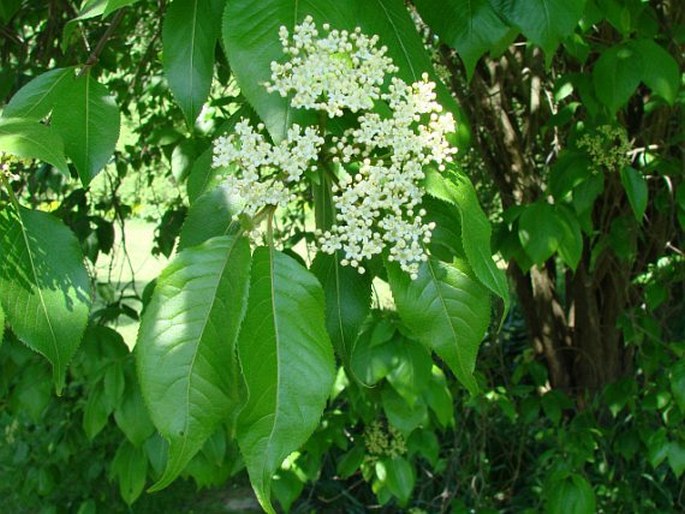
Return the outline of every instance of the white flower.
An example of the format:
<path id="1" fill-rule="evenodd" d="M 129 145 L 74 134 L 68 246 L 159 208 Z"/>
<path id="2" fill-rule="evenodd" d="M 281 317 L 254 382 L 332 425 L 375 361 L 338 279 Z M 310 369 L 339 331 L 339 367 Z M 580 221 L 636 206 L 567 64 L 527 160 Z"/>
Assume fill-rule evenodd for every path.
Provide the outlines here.
<path id="1" fill-rule="evenodd" d="M 271 62 L 271 81 L 266 83 L 267 90 L 285 97 L 292 93 L 291 103 L 292 107 L 326 111 L 330 117 L 342 116 L 345 108 L 355 112 L 372 108 L 374 100 L 379 99 L 381 87 L 387 74 L 397 71 L 390 58 L 386 56 L 387 47 L 376 48 L 378 36 L 364 36 L 358 28 L 354 32 L 331 30 L 325 25 L 326 38 L 318 38 L 318 32 L 311 16 L 307 16 L 301 25 L 296 25 L 291 38 L 286 26 L 279 29 L 279 37 L 285 54 L 291 56 L 290 60 L 283 64 Z"/>

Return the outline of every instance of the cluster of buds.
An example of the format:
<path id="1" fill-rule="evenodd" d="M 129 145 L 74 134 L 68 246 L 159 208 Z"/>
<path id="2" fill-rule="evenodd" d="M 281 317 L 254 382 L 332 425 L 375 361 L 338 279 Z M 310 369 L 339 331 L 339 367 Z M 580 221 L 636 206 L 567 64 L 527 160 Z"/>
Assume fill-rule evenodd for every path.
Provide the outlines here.
<path id="1" fill-rule="evenodd" d="M 365 36 L 358 27 L 352 32 L 332 30 L 324 24 L 325 36 L 321 37 L 310 16 L 291 33 L 283 26 L 279 34 L 284 53 L 289 59 L 284 63 L 273 62 L 271 80 L 266 84 L 267 90 L 289 98 L 293 107 L 323 111 L 330 117 L 342 116 L 346 112 L 357 113 L 355 126 L 332 140 L 332 160 L 337 169 L 336 183 L 332 188 L 336 217 L 333 227 L 316 233 L 321 250 L 330 254 L 341 252 L 343 265 L 349 265 L 364 273 L 363 262 L 387 250 L 389 259 L 396 262 L 413 278 L 417 277 L 420 264 L 427 260 L 426 248 L 430 241 L 435 224 L 424 222 L 426 214 L 422 208 L 424 169 L 428 165 L 443 170 L 456 151 L 448 142 L 447 135 L 455 131 L 455 121 L 451 113 L 444 113 L 436 99 L 435 86 L 425 73 L 419 81 L 409 85 L 394 75 L 398 70 L 386 53 L 386 47 L 377 48 L 378 36 Z M 244 119 L 237 125 L 233 134 L 217 139 L 214 146 L 213 167 L 235 169 L 226 180 L 228 186 L 246 202 L 245 214 L 252 216 L 266 205 L 283 206 L 291 201 L 304 172 L 315 168 L 324 140 L 316 129 L 293 126 L 279 145 L 271 145 L 262 134 L 263 126 L 259 125 L 256 130 Z M 385 105 L 382 115 L 373 110 L 379 104 Z"/>

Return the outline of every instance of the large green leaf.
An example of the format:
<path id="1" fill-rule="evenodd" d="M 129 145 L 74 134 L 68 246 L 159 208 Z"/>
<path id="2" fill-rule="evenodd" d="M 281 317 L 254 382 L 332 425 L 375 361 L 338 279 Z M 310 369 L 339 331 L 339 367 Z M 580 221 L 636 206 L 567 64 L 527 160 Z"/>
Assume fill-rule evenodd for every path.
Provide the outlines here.
<path id="1" fill-rule="evenodd" d="M 510 302 L 508 286 L 505 273 L 498 268 L 492 258 L 491 245 L 491 227 L 488 219 L 480 206 L 475 189 L 469 179 L 461 173 L 453 173 L 447 178 L 435 171 L 429 170 L 426 177 L 426 189 L 430 195 L 456 206 L 459 210 L 461 227 L 461 243 L 470 267 L 478 280 L 497 296 L 501 298 L 504 304 L 504 317 L 509 308 Z"/>
<path id="2" fill-rule="evenodd" d="M 325 295 L 326 315 L 326 327 L 336 352 L 346 366 L 348 366 L 351 350 L 359 334 L 360 329 L 370 310 L 371 294 L 371 281 L 367 275 L 360 275 L 354 268 L 341 266 L 338 253 L 331 255 L 320 252 L 314 260 L 311 269 L 323 286 Z"/>
<path id="3" fill-rule="evenodd" d="M 522 33 L 531 41 L 543 49 L 547 63 L 550 63 L 556 49 L 561 40 L 572 33 L 583 13 L 586 0 L 490 0 L 497 12 L 510 22 L 520 28 Z"/>
<path id="4" fill-rule="evenodd" d="M 110 478 L 115 478 L 119 485 L 119 489 L 121 496 L 129 506 L 139 497 L 142 492 L 145 485 L 147 475 L 148 459 L 143 449 L 132 446 L 128 441 L 124 440 L 120 445 L 111 464 L 109 472 Z"/>
<path id="5" fill-rule="evenodd" d="M 643 64 L 643 70 L 642 81 L 653 91 L 665 99 L 671 106 L 675 101 L 677 97 L 681 82 L 681 74 L 678 64 L 668 51 L 653 41 L 649 40 L 639 40 L 630 43 L 631 48 L 635 49 L 640 56 Z"/>
<path id="6" fill-rule="evenodd" d="M 0 118 L 0 151 L 9 153 L 18 157 L 30 159 L 34 158 L 51 164 L 69 178 L 68 166 L 64 154 L 64 144 L 60 136 L 50 127 L 38 123 L 34 121 L 17 118 Z"/>
<path id="7" fill-rule="evenodd" d="M 169 7 L 164 19 L 162 35 L 164 69 L 170 88 L 182 110 L 189 126 L 193 126 L 209 94 L 212 80 L 215 57 L 215 48 L 220 29 L 223 0 L 175 0 Z"/>
<path id="8" fill-rule="evenodd" d="M 52 126 L 63 136 L 66 153 L 75 165 L 82 183 L 86 187 L 95 175 L 107 164 L 113 153 L 119 136 L 120 124 L 119 110 L 106 88 L 87 73 L 82 76 L 69 79 L 61 86 L 59 94 L 56 98 L 52 119 Z"/>
<path id="9" fill-rule="evenodd" d="M 273 475 L 287 456 L 301 446 L 312 433 L 318 424 L 335 377 L 333 351 L 324 323 L 324 293 L 316 278 L 292 258 L 271 248 L 261 247 L 254 251 L 248 307 L 238 343 L 240 360 L 248 394 L 248 400 L 238 419 L 238 442 L 247 467 L 252 485 L 263 508 L 269 512 L 274 512 L 271 502 L 271 483 Z"/>
<path id="10" fill-rule="evenodd" d="M 477 62 L 481 56 L 489 50 L 511 30 L 495 12 L 488 0 L 445 0 L 441 2 L 436 2 L 429 0 L 416 0 L 415 4 L 424 21 L 435 31 L 444 43 L 456 49 L 465 66 L 468 78 L 472 76 Z"/>
<path id="11" fill-rule="evenodd" d="M 179 236 L 178 250 L 197 245 L 213 237 L 234 234 L 240 226 L 239 222 L 233 220 L 233 215 L 239 211 L 240 204 L 234 195 L 226 187 L 217 187 L 200 196 L 190 207 Z"/>
<path id="12" fill-rule="evenodd" d="M 629 166 L 625 166 L 620 171 L 620 179 L 628 198 L 633 213 L 638 223 L 642 222 L 643 217 L 648 203 L 648 189 L 647 182 L 639 171 Z"/>
<path id="13" fill-rule="evenodd" d="M 446 264 L 431 257 L 426 263 L 422 264 L 417 278 L 413 280 L 395 263 L 387 262 L 388 277 L 399 315 L 417 339 L 437 353 L 448 365 L 458 379 L 470 392 L 475 393 L 478 388 L 473 375 L 478 349 L 487 328 L 490 317 L 490 296 L 487 289 L 465 270 L 459 269 L 458 264 Z"/>
<path id="14" fill-rule="evenodd" d="M 153 422 L 161 434 L 169 443 L 168 463 L 165 472 L 153 489 L 161 489 L 175 479 L 220 423 L 236 415 L 239 403 L 239 373 L 235 348 L 238 330 L 246 309 L 250 263 L 249 245 L 246 239 L 223 236 L 181 251 L 159 277 L 152 299 L 141 321 L 136 352 L 141 388 Z"/>
<path id="15" fill-rule="evenodd" d="M 90 281 L 84 265 L 79 243 L 70 230 L 50 214 L 21 208 L 18 213 L 9 207 L 0 212 L 0 301 L 8 321 L 17 337 L 31 348 L 45 356 L 52 365 L 55 384 L 59 395 L 64 385 L 66 368 L 79 345 L 87 324 L 90 305 Z"/>
<path id="16" fill-rule="evenodd" d="M 563 222 L 559 217 L 553 206 L 544 201 L 539 201 L 526 206 L 519 219 L 518 233 L 521 244 L 525 252 L 535 264 L 540 265 L 554 254 L 558 248 L 561 240 L 565 237 L 565 227 Z"/>
<path id="17" fill-rule="evenodd" d="M 626 45 L 617 45 L 606 50 L 602 53 L 594 66 L 592 77 L 597 98 L 609 109 L 612 114 L 625 104 L 633 94 L 640 82 L 643 75 L 643 60 L 636 50 Z"/>
<path id="18" fill-rule="evenodd" d="M 3 111 L 2 116 L 6 118 L 14 117 L 40 120 L 48 114 L 54 106 L 56 96 L 60 94 L 62 88 L 69 78 L 74 78 L 74 68 L 57 68 L 39 75 L 22 87 L 11 99 Z"/>

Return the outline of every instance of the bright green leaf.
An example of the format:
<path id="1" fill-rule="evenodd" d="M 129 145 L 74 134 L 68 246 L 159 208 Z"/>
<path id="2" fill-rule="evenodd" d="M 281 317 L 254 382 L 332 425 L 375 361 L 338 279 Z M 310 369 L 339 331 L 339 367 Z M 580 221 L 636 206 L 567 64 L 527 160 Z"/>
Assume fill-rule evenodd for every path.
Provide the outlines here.
<path id="1" fill-rule="evenodd" d="M 350 349 L 350 367 L 354 377 L 368 387 L 373 386 L 388 375 L 396 361 L 394 348 L 395 340 L 393 339 L 394 328 L 389 337 L 376 337 L 386 322 L 382 321 L 370 329 L 362 332 Z"/>
<path id="2" fill-rule="evenodd" d="M 679 441 L 673 441 L 669 444 L 668 453 L 668 461 L 669 465 L 678 479 L 685 471 L 685 444 Z"/>
<path id="3" fill-rule="evenodd" d="M 318 424 L 335 377 L 333 350 L 324 325 L 324 293 L 316 278 L 292 258 L 271 248 L 260 247 L 254 252 L 247 313 L 239 337 L 239 355 L 248 395 L 248 400 L 238 419 L 238 442 L 245 461 L 252 485 L 263 508 L 269 512 L 274 512 L 271 503 L 271 479 L 285 458 L 303 444 L 312 433 Z"/>
<path id="4" fill-rule="evenodd" d="M 39 120 L 48 115 L 53 108 L 57 97 L 61 94 L 61 90 L 68 79 L 74 78 L 74 68 L 59 68 L 40 74 L 25 85 L 13 96 L 2 112 L 4 119 L 13 117 Z"/>
<path id="5" fill-rule="evenodd" d="M 519 218 L 519 239 L 526 253 L 535 264 L 540 265 L 553 255 L 557 249 L 564 234 L 565 225 L 560 219 L 553 206 L 543 201 L 528 204 Z"/>
<path id="6" fill-rule="evenodd" d="M 224 3 L 222 0 L 175 0 L 169 7 L 165 15 L 162 34 L 164 70 L 171 90 L 182 110 L 189 126 L 193 126 L 209 94 L 212 80 L 215 57 L 215 47 L 220 30 L 221 16 Z"/>
<path id="7" fill-rule="evenodd" d="M 597 98 L 606 106 L 612 114 L 627 103 L 639 84 L 643 75 L 643 64 L 641 56 L 633 49 L 625 45 L 617 45 L 604 51 L 595 64 L 592 75 Z"/>
<path id="8" fill-rule="evenodd" d="M 492 258 L 491 245 L 491 227 L 487 217 L 480 206 L 475 189 L 467 177 L 461 173 L 452 173 L 447 178 L 434 171 L 428 171 L 426 178 L 426 188 L 429 194 L 458 208 L 460 216 L 462 245 L 470 266 L 478 280 L 492 292 L 503 300 L 504 306 L 504 317 L 508 311 L 510 303 L 508 283 L 504 272 L 498 268 Z"/>
<path id="9" fill-rule="evenodd" d="M 400 505 L 406 505 L 411 496 L 416 480 L 414 469 L 411 463 L 402 457 L 397 457 L 385 460 L 386 474 L 386 484 L 391 493 L 396 496 L 399 500 Z"/>
<path id="10" fill-rule="evenodd" d="M 424 425 L 428 422 L 428 412 L 426 404 L 420 401 L 415 403 L 413 406 L 409 405 L 403 397 L 387 384 L 385 384 L 381 391 L 381 403 L 386 416 L 391 425 L 398 429 L 406 436 L 418 427 Z"/>
<path id="11" fill-rule="evenodd" d="M 531 41 L 543 49 L 546 61 L 549 64 L 561 40 L 573 32 L 583 13 L 586 0 L 491 0 L 493 7 L 510 22 L 520 28 L 522 33 Z"/>
<path id="12" fill-rule="evenodd" d="M 140 0 L 108 0 L 106 5 L 102 13 L 103 18 L 116 11 L 123 7 L 131 5 L 138 2 Z"/>
<path id="13" fill-rule="evenodd" d="M 52 126 L 63 136 L 66 155 L 70 157 L 78 172 L 83 185 L 87 186 L 95 175 L 107 164 L 113 153 L 119 137 L 120 123 L 119 110 L 106 88 L 87 73 L 82 76 L 66 81 L 61 87 L 60 93 L 56 100 L 52 118 Z"/>
<path id="14" fill-rule="evenodd" d="M 71 231 L 58 220 L 49 214 L 22 208 L 18 214 L 7 207 L 0 216 L 0 300 L 8 321 L 17 337 L 31 348 L 45 356 L 52 365 L 55 385 L 59 395 L 64 384 L 66 368 L 79 345 L 87 323 L 90 304 L 90 283 L 78 242 Z"/>
<path id="15" fill-rule="evenodd" d="M 387 377 L 388 381 L 397 392 L 406 400 L 409 405 L 413 406 L 428 387 L 431 377 L 432 360 L 430 354 L 425 347 L 416 342 L 402 338 L 398 338 L 393 343 L 396 362 Z"/>
<path id="16" fill-rule="evenodd" d="M 413 280 L 395 263 L 387 263 L 388 276 L 399 315 L 405 324 L 423 344 L 434 350 L 447 364 L 458 379 L 474 395 L 478 389 L 473 373 L 478 349 L 487 328 L 490 317 L 490 296 L 486 288 L 456 264 L 450 265 L 431 258 L 422 265 L 417 278 Z"/>
<path id="17" fill-rule="evenodd" d="M 638 40 L 630 43 L 630 47 L 634 49 L 639 55 L 643 64 L 642 73 L 642 81 L 653 91 L 661 96 L 671 105 L 675 102 L 680 87 L 681 75 L 678 64 L 668 51 L 653 41 L 649 40 Z"/>
<path id="18" fill-rule="evenodd" d="M 69 170 L 64 154 L 64 144 L 62 139 L 52 128 L 33 121 L 16 118 L 0 118 L 0 150 L 21 158 L 32 159 L 34 158 L 51 164 L 69 178 Z"/>
<path id="19" fill-rule="evenodd" d="M 431 378 L 428 389 L 424 391 L 423 395 L 426 402 L 435 415 L 439 424 L 443 427 L 446 427 L 453 424 L 454 420 L 454 401 L 447 384 L 445 376 L 441 369 L 433 364 L 432 369 Z"/>
<path id="20" fill-rule="evenodd" d="M 120 445 L 111 464 L 109 472 L 111 478 L 115 478 L 119 485 L 119 490 L 122 497 L 129 507 L 139 497 L 144 488 L 147 475 L 147 470 L 148 462 L 147 457 L 142 448 L 137 448 L 131 445 L 128 441 L 124 440 Z"/>
<path id="21" fill-rule="evenodd" d="M 629 166 L 625 166 L 620 171 L 620 178 L 630 204 L 632 210 L 638 223 L 642 221 L 648 202 L 648 187 L 644 178 L 640 172 Z"/>
<path id="22" fill-rule="evenodd" d="M 579 264 L 583 249 L 583 241 L 581 227 L 576 215 L 571 209 L 563 205 L 557 205 L 555 211 L 563 229 L 560 239 L 558 248 L 558 252 L 563 261 L 574 271 Z"/>
<path id="23" fill-rule="evenodd" d="M 509 32 L 509 28 L 500 17 L 496 14 L 488 0 L 448 0 L 440 2 L 435 2 L 428 0 L 418 0 L 414 4 L 425 22 L 435 31 L 444 43 L 456 49 L 465 66 L 468 78 L 472 77 L 476 64 L 480 58 L 484 54 Z"/>
<path id="24" fill-rule="evenodd" d="M 203 244 L 182 250 L 159 277 L 152 299 L 142 319 L 136 349 L 141 389 L 155 426 L 169 442 L 169 458 L 164 474 L 153 488 L 158 490 L 171 483 L 214 431 L 220 422 L 235 416 L 239 403 L 239 373 L 235 350 L 237 333 L 245 311 L 250 264 L 249 244 L 245 239 L 225 236 L 212 239 Z"/>

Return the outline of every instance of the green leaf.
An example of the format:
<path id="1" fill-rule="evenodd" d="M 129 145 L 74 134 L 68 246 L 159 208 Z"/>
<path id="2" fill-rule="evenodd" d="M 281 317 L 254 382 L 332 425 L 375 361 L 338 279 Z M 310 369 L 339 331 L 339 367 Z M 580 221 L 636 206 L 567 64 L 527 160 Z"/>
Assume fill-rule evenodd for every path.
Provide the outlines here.
<path id="1" fill-rule="evenodd" d="M 346 479 L 352 476 L 359 468 L 363 463 L 366 453 L 365 446 L 358 444 L 348 452 L 343 455 L 338 462 L 336 468 L 337 473 L 341 478 Z"/>
<path id="2" fill-rule="evenodd" d="M 642 81 L 653 91 L 665 99 L 669 104 L 673 105 L 676 100 L 680 86 L 680 73 L 678 64 L 668 51 L 653 41 L 649 40 L 638 40 L 630 43 L 630 47 L 634 49 L 641 58 L 643 64 L 642 75 Z"/>
<path id="3" fill-rule="evenodd" d="M 632 210 L 638 223 L 642 221 L 648 202 L 648 187 L 644 178 L 640 172 L 629 166 L 625 166 L 620 171 L 620 179 L 628 198 Z"/>
<path id="4" fill-rule="evenodd" d="M 215 57 L 215 48 L 220 29 L 221 15 L 224 2 L 220 0 L 175 0 L 168 8 L 164 20 L 162 33 L 164 70 L 171 90 L 182 110 L 189 126 L 193 126 L 209 94 L 212 80 Z"/>
<path id="5" fill-rule="evenodd" d="M 189 199 L 192 206 L 201 195 L 217 185 L 217 170 L 211 167 L 213 150 L 210 146 L 198 156 L 192 166 L 186 185 Z"/>
<path id="6" fill-rule="evenodd" d="M 491 0 L 493 7 L 510 22 L 519 27 L 521 31 L 529 40 L 543 49 L 547 64 L 550 64 L 557 47 L 561 40 L 573 32 L 583 14 L 585 4 L 585 0 Z"/>
<path id="7" fill-rule="evenodd" d="M 471 393 L 476 394 L 478 387 L 473 375 L 478 348 L 487 328 L 490 317 L 490 304 L 488 290 L 466 271 L 459 268 L 456 263 L 451 265 L 430 258 L 426 263 L 422 264 L 417 279 L 413 280 L 395 263 L 387 263 L 388 277 L 399 314 L 408 329 L 412 331 L 417 339 L 437 353 L 447 364 L 458 379 Z"/>
<path id="8" fill-rule="evenodd" d="M 122 8 L 123 7 L 131 5 L 138 2 L 140 0 L 109 0 L 106 5 L 102 13 L 103 19 L 113 12 Z"/>
<path id="9" fill-rule="evenodd" d="M 382 320 L 371 328 L 361 333 L 350 350 L 350 367 L 354 377 L 368 387 L 373 386 L 389 374 L 395 361 L 395 341 L 393 337 L 395 332 L 393 327 L 388 335 L 384 330 L 389 322 Z"/>
<path id="10" fill-rule="evenodd" d="M 100 433 L 107 423 L 111 410 L 105 397 L 104 391 L 99 382 L 96 387 L 90 390 L 88 394 L 88 398 L 83 413 L 83 428 L 88 439 L 92 440 Z"/>
<path id="11" fill-rule="evenodd" d="M 428 388 L 423 393 L 424 399 L 437 418 L 439 424 L 443 427 L 453 425 L 454 419 L 454 402 L 446 381 L 445 375 L 439 367 L 432 365 L 431 379 Z"/>
<path id="12" fill-rule="evenodd" d="M 4 337 L 5 325 L 5 316 L 1 303 L 0 306 L 0 346 L 2 345 Z"/>
<path id="13" fill-rule="evenodd" d="M 55 99 L 60 94 L 64 85 L 69 79 L 74 77 L 74 67 L 59 68 L 40 74 L 25 85 L 14 95 L 2 112 L 2 118 L 22 118 L 39 120 L 47 116 L 54 107 Z"/>
<path id="14" fill-rule="evenodd" d="M 426 404 L 422 402 L 416 402 L 413 406 L 409 405 L 403 397 L 387 384 L 385 384 L 381 391 L 381 401 L 383 409 L 390 424 L 399 430 L 406 436 L 418 427 L 429 422 L 428 413 Z"/>
<path id="15" fill-rule="evenodd" d="M 142 492 L 145 485 L 148 464 L 147 457 L 142 448 L 137 448 L 131 445 L 128 441 L 124 440 L 118 448 L 111 465 L 109 473 L 111 478 L 115 478 L 119 484 L 119 489 L 121 496 L 129 507 L 139 497 Z"/>
<path id="16" fill-rule="evenodd" d="M 326 327 L 336 352 L 346 367 L 349 365 L 352 348 L 359 334 L 360 328 L 370 312 L 371 292 L 371 281 L 368 276 L 359 274 L 354 268 L 341 266 L 338 253 L 331 255 L 319 252 L 312 264 L 311 270 L 323 286 L 326 310 L 325 315 Z"/>
<path id="17" fill-rule="evenodd" d="M 419 0 L 414 3 L 422 18 L 440 38 L 444 43 L 456 49 L 465 66 L 468 78 L 472 77 L 476 64 L 482 55 L 488 51 L 509 32 L 509 28 L 495 12 L 488 0 L 449 0 L 438 2 L 427 0 Z"/>
<path id="18" fill-rule="evenodd" d="M 32 159 L 34 158 L 51 164 L 66 176 L 70 177 L 68 166 L 64 154 L 64 144 L 61 138 L 52 128 L 33 121 L 16 118 L 0 118 L 0 150 L 21 158 Z"/>
<path id="19" fill-rule="evenodd" d="M 681 360 L 675 364 L 671 370 L 670 384 L 674 399 L 681 413 L 685 414 L 685 361 Z"/>
<path id="20" fill-rule="evenodd" d="M 551 168 L 549 183 L 550 191 L 557 201 L 563 200 L 574 188 L 592 176 L 592 164 L 586 154 L 569 150 L 564 150 L 560 154 L 557 160 Z"/>
<path id="21" fill-rule="evenodd" d="M 271 503 L 271 479 L 285 458 L 303 444 L 312 433 L 318 424 L 335 377 L 333 350 L 324 325 L 324 293 L 316 278 L 292 258 L 271 248 L 260 247 L 254 252 L 247 313 L 241 331 L 238 345 L 241 365 L 249 399 L 238 417 L 238 442 L 245 461 L 252 485 L 263 508 L 268 512 L 274 512 Z"/>
<path id="22" fill-rule="evenodd" d="M 23 0 L 5 0 L 2 2 L 0 2 L 0 19 L 3 23 L 7 23 L 18 10 L 21 6 Z"/>
<path id="23" fill-rule="evenodd" d="M 594 492 L 591 485 L 586 479 L 579 475 L 574 474 L 569 477 L 554 483 L 548 487 L 549 491 L 548 502 L 546 512 L 549 514 L 594 514 L 596 511 L 596 502 Z"/>
<path id="24" fill-rule="evenodd" d="M 561 223 L 563 230 L 559 241 L 558 252 L 563 261 L 573 270 L 575 271 L 582 255 L 583 247 L 583 241 L 581 227 L 576 215 L 571 209 L 563 205 L 557 205 L 555 209 L 558 219 Z"/>
<path id="25" fill-rule="evenodd" d="M 155 426 L 169 443 L 169 455 L 166 471 L 151 490 L 161 490 L 175 479 L 220 423 L 236 415 L 239 403 L 239 373 L 235 348 L 238 330 L 245 311 L 250 263 L 249 245 L 246 239 L 225 236 L 212 239 L 200 245 L 180 251 L 159 277 L 152 299 L 142 319 L 136 349 L 141 389 Z"/>
<path id="26" fill-rule="evenodd" d="M 401 456 L 384 460 L 386 471 L 386 484 L 391 493 L 399 499 L 400 505 L 406 505 L 410 498 L 415 484 L 416 479 L 414 469 L 411 463 Z"/>
<path id="27" fill-rule="evenodd" d="M 198 245 L 213 237 L 229 235 L 235 233 L 239 227 L 239 222 L 233 220 L 233 215 L 241 211 L 239 200 L 226 188 L 221 186 L 206 192 L 190 207 L 179 236 L 178 250 Z"/>
<path id="28" fill-rule="evenodd" d="M 106 88 L 87 73 L 80 77 L 74 77 L 63 84 L 56 99 L 52 119 L 52 126 L 63 136 L 66 153 L 75 165 L 82 183 L 86 187 L 95 175 L 107 164 L 113 153 L 119 137 L 120 123 L 119 110 Z"/>
<path id="29" fill-rule="evenodd" d="M 558 248 L 560 241 L 564 236 L 565 225 L 558 216 L 553 206 L 543 201 L 539 201 L 532 204 L 527 205 L 519 218 L 519 239 L 526 253 L 536 265 L 540 265 L 553 255 Z"/>
<path id="30" fill-rule="evenodd" d="M 426 189 L 430 195 L 456 206 L 460 214 L 462 245 L 470 266 L 478 280 L 492 292 L 503 300 L 504 306 L 503 319 L 509 309 L 510 304 L 509 289 L 505 273 L 497 267 L 492 258 L 491 245 L 491 227 L 487 217 L 480 206 L 475 189 L 469 179 L 461 173 L 453 173 L 447 178 L 434 171 L 428 171 L 426 178 Z"/>
<path id="31" fill-rule="evenodd" d="M 139 447 L 153 434 L 155 430 L 144 403 L 137 377 L 133 376 L 127 378 L 123 397 L 119 405 L 114 412 L 114 418 L 117 425 L 127 438 L 134 446 Z"/>
<path id="32" fill-rule="evenodd" d="M 669 465 L 678 479 L 679 479 L 685 470 L 685 444 L 679 441 L 673 441 L 669 444 L 668 453 L 668 461 Z"/>
<path id="33" fill-rule="evenodd" d="M 595 90 L 597 97 L 609 110 L 613 114 L 627 102 L 639 84 L 643 75 L 643 61 L 640 55 L 631 47 L 624 45 L 617 45 L 604 51 L 595 64 L 592 74 Z"/>
<path id="34" fill-rule="evenodd" d="M 391 370 L 387 377 L 389 383 L 407 402 L 410 406 L 414 406 L 417 401 L 428 387 L 431 377 L 432 360 L 430 354 L 425 347 L 416 342 L 402 338 L 399 338 L 393 342 L 396 363 Z"/>
<path id="35" fill-rule="evenodd" d="M 84 265 L 79 243 L 71 231 L 50 214 L 21 208 L 18 214 L 7 207 L 0 216 L 0 300 L 8 321 L 17 337 L 31 348 L 46 357 L 53 367 L 53 373 L 56 389 L 59 395 L 64 384 L 66 368 L 79 345 L 87 324 L 90 302 L 90 281 Z"/>

